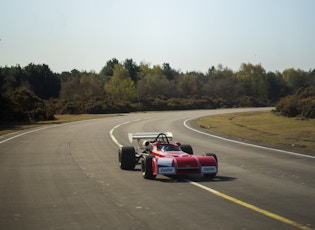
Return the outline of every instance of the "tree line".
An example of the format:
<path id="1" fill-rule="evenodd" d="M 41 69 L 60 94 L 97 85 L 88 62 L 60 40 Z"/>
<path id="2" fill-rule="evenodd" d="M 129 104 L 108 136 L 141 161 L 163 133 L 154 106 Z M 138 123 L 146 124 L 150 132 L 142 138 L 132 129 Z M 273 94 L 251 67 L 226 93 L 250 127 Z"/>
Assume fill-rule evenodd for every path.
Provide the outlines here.
<path id="1" fill-rule="evenodd" d="M 213 66 L 205 73 L 193 71 L 184 73 L 174 69 L 167 63 L 152 66 L 142 62 L 138 64 L 131 59 L 126 59 L 121 62 L 114 57 L 106 63 L 99 73 L 74 70 L 69 72 L 53 73 L 47 64 L 30 64 L 22 68 L 22 66 L 0 67 L 0 86 L 1 90 L 0 99 L 1 108 L 0 121 L 33 121 L 53 119 L 55 114 L 108 113 L 159 110 L 212 109 L 218 108 L 241 107 L 277 106 L 275 111 L 282 115 L 293 116 L 315 117 L 315 70 L 305 71 L 298 69 L 290 68 L 280 72 L 268 72 L 259 64 L 243 63 L 237 72 L 221 65 Z"/>

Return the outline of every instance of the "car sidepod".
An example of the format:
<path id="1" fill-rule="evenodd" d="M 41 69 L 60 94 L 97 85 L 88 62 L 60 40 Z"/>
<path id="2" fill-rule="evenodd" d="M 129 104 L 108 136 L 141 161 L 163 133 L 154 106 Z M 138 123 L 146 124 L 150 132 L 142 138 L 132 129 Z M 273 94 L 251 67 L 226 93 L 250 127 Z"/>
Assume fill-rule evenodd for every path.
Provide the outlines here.
<path id="1" fill-rule="evenodd" d="M 163 158 L 158 158 L 156 163 L 157 165 L 157 173 L 159 174 L 168 175 L 172 175 L 176 174 L 176 170 L 175 165 L 176 165 L 173 157 L 161 157 Z"/>
<path id="2" fill-rule="evenodd" d="M 214 177 L 217 175 L 218 171 L 218 162 L 216 154 L 208 153 L 203 156 L 199 157 L 199 161 L 201 166 L 201 173 L 206 177 Z"/>

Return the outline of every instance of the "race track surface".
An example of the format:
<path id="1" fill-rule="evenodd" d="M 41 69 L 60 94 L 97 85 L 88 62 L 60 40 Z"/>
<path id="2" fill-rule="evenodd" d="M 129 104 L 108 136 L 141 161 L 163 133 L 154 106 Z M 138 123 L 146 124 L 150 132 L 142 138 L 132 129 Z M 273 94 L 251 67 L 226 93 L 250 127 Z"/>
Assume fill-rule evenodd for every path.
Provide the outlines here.
<path id="1" fill-rule="evenodd" d="M 225 110 L 210 110 L 140 113 L 125 114 L 120 116 L 43 127 L 0 137 L 0 229 L 10 230 L 23 229 L 37 230 L 50 229 L 159 229 L 315 229 L 315 158 L 311 156 L 295 155 L 288 152 L 256 147 L 228 141 L 204 134 L 191 125 L 191 120 L 196 117 L 224 113 L 263 109 L 227 109 Z M 170 178 L 159 174 L 155 180 L 144 180 L 138 165 L 134 171 L 121 170 L 118 165 L 118 145 L 129 145 L 127 134 L 131 132 L 164 132 L 173 131 L 174 139 L 184 144 L 191 144 L 195 154 L 200 155 L 207 152 L 217 153 L 219 161 L 219 172 L 217 177 L 212 180 L 197 176 L 189 176 L 182 178 Z"/>

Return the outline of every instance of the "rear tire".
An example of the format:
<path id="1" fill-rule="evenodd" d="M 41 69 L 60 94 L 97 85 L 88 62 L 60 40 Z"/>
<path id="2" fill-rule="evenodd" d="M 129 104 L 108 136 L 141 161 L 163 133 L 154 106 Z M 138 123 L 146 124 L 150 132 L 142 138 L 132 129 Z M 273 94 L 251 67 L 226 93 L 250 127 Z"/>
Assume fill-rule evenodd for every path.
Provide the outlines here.
<path id="1" fill-rule="evenodd" d="M 151 155 L 147 156 L 146 156 L 142 158 L 141 163 L 141 168 L 142 174 L 145 179 L 150 179 L 152 180 L 156 178 L 156 175 L 153 174 L 152 159 L 155 156 L 149 156 Z"/>
<path id="2" fill-rule="evenodd" d="M 191 146 L 192 145 L 182 145 L 180 146 L 182 150 L 182 151 L 188 154 L 193 155 L 193 150 Z"/>
<path id="3" fill-rule="evenodd" d="M 132 170 L 135 168 L 136 162 L 136 155 L 134 147 L 122 147 L 119 149 L 118 158 L 120 166 L 121 169 L 126 170 Z"/>

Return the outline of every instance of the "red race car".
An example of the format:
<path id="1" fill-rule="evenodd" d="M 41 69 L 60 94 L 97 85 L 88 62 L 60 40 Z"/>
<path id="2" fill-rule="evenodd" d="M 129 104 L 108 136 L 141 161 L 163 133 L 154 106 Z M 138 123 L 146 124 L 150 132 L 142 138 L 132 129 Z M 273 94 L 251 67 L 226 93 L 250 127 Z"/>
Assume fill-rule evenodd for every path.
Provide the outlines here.
<path id="1" fill-rule="evenodd" d="M 144 179 L 154 179 L 158 174 L 167 175 L 175 175 L 200 174 L 206 177 L 215 177 L 218 171 L 218 162 L 216 154 L 211 153 L 207 153 L 202 156 L 193 155 L 193 151 L 191 145 L 181 145 L 179 142 L 171 143 L 170 142 L 174 136 L 171 132 L 164 133 L 129 133 L 128 135 L 131 143 L 136 139 L 138 143 L 138 151 L 136 152 L 134 146 L 120 147 L 118 156 L 119 160 L 120 168 L 126 170 L 133 170 L 137 164 L 141 164 L 141 169 Z"/>

